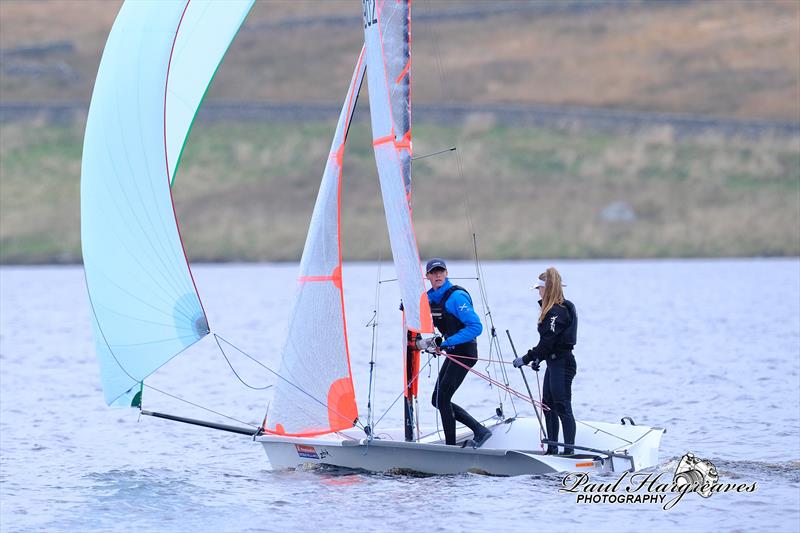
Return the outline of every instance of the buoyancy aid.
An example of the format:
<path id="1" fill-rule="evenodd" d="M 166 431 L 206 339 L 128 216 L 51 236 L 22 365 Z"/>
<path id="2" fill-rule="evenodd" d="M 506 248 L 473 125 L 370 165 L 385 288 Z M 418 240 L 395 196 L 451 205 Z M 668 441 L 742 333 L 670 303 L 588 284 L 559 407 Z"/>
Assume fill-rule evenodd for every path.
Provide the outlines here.
<path id="1" fill-rule="evenodd" d="M 471 303 L 471 298 L 468 292 L 463 287 L 456 285 L 452 285 L 442 296 L 438 303 L 430 302 L 430 307 L 434 325 L 438 329 L 440 333 L 446 337 L 450 337 L 465 327 L 464 323 L 456 316 L 451 313 L 447 310 L 445 305 L 449 297 L 457 290 L 464 291 Z M 476 342 L 475 340 L 470 342 Z"/>

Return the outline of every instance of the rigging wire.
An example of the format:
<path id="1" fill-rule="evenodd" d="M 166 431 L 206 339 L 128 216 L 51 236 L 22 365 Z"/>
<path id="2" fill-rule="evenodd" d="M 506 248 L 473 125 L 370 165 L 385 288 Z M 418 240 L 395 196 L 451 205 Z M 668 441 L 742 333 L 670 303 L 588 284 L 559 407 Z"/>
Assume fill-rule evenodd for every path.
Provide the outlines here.
<path id="1" fill-rule="evenodd" d="M 370 359 L 369 366 L 369 380 L 367 404 L 367 426 L 370 430 L 367 437 L 372 438 L 373 422 L 373 410 L 372 410 L 374 390 L 374 381 L 378 379 L 375 370 L 376 349 L 378 341 L 378 331 L 380 306 L 381 268 L 381 253 L 379 250 L 378 263 L 377 279 L 375 291 L 375 300 L 372 319 L 364 327 L 372 327 L 372 333 Z"/>
<path id="2" fill-rule="evenodd" d="M 337 415 L 343 419 L 348 420 L 349 418 L 316 397 L 298 385 L 273 370 L 258 360 L 254 358 L 226 339 L 214 333 L 215 338 L 217 338 L 241 353 L 246 356 L 250 357 L 256 363 L 280 379 L 293 387 L 314 401 L 327 409 L 331 412 Z M 363 426 L 357 418 L 353 424 L 363 429 Z"/>
<path id="3" fill-rule="evenodd" d="M 478 283 L 481 296 L 481 300 L 485 308 L 485 316 L 488 320 L 490 325 L 490 346 L 489 359 L 494 362 L 492 355 L 495 348 L 497 352 L 497 361 L 493 364 L 495 371 L 499 368 L 501 377 L 505 386 L 508 387 L 510 383 L 503 358 L 502 349 L 496 333 L 496 329 L 491 311 L 489 307 L 488 297 L 483 280 L 483 274 L 482 267 L 478 258 L 477 243 L 476 233 L 472 233 L 475 262 L 475 266 L 478 278 Z M 515 417 L 518 414 L 513 396 L 509 398 Z M 503 403 L 498 390 L 498 397 L 500 413 L 503 413 Z M 487 373 L 492 363 L 488 363 L 486 367 Z"/>
<path id="4" fill-rule="evenodd" d="M 169 393 L 151 385 L 143 382 L 143 385 L 147 388 L 192 406 L 230 420 L 249 426 L 256 428 L 260 428 L 260 423 L 246 422 L 229 415 L 224 414 L 181 397 Z"/>
<path id="5" fill-rule="evenodd" d="M 258 387 L 251 385 L 244 381 L 236 371 L 220 342 L 220 340 L 268 371 L 289 384 L 316 402 L 325 407 L 330 411 L 345 419 L 346 417 L 289 380 L 277 373 L 260 361 L 226 339 L 215 333 L 212 334 L 219 349 L 232 371 L 239 381 L 247 387 L 254 390 L 265 390 L 274 386 L 272 385 Z M 167 392 L 151 385 L 147 383 L 142 382 L 145 387 L 192 406 L 219 416 L 242 424 L 258 428 L 262 427 L 260 423 L 246 422 L 183 398 Z M 355 426 L 362 427 L 359 421 L 354 421 Z"/>
<path id="6" fill-rule="evenodd" d="M 454 151 L 456 159 L 458 171 L 462 184 L 463 199 L 468 228 L 472 240 L 475 263 L 476 275 L 480 292 L 481 302 L 485 320 L 488 320 L 490 327 L 487 333 L 489 337 L 489 357 L 491 362 L 487 364 L 486 370 L 489 374 L 494 367 L 495 374 L 498 374 L 497 367 L 499 366 L 499 374 L 505 387 L 508 388 L 509 384 L 508 375 L 502 362 L 502 350 L 496 334 L 496 329 L 489 305 L 478 254 L 476 233 L 471 213 L 472 209 L 462 162 L 459 151 L 454 148 L 448 151 Z M 439 44 L 438 35 L 434 26 L 431 31 L 434 51 L 434 58 L 439 77 L 443 100 L 448 100 L 453 93 L 448 90 Z M 501 391 L 498 389 L 499 414 L 503 412 L 503 399 Z M 508 395 L 515 417 L 517 412 L 513 397 Z M 495 363 L 493 356 L 496 349 L 497 355 L 497 360 Z"/>
<path id="7" fill-rule="evenodd" d="M 405 395 L 406 388 L 408 387 L 408 383 L 406 383 L 403 389 L 400 393 L 392 402 L 386 409 L 372 427 L 373 432 L 374 429 L 388 413 L 398 400 Z M 428 362 L 418 370 L 418 372 L 411 378 L 410 382 L 414 382 L 425 368 L 429 366 L 431 362 L 429 357 Z"/>
<path id="8" fill-rule="evenodd" d="M 534 400 L 509 386 L 506 386 L 500 382 L 492 379 L 489 375 L 484 375 L 458 360 L 458 358 L 465 358 L 470 357 L 461 355 L 445 353 L 445 356 L 452 361 L 485 380 L 505 390 L 509 394 L 534 405 L 538 404 L 544 411 L 551 410 L 547 405 L 540 401 Z"/>
<path id="9" fill-rule="evenodd" d="M 531 405 L 539 405 L 541 409 L 546 411 L 551 409 L 547 405 L 542 402 L 530 398 L 521 392 L 494 379 L 490 376 L 482 373 L 467 365 L 459 360 L 465 358 L 476 359 L 470 356 L 448 353 L 442 353 L 442 356 L 446 357 L 484 380 L 505 391 L 511 397 L 515 397 L 528 403 L 535 402 Z M 406 384 L 403 390 L 396 397 L 374 424 L 370 427 L 374 431 L 377 426 L 400 398 L 404 396 Z M 412 382 L 418 379 L 421 373 L 427 368 L 432 367 L 431 360 L 436 357 L 431 356 L 428 360 L 410 380 Z M 438 415 L 436 420 L 437 433 L 439 430 Z M 439 367 L 438 356 L 437 358 L 437 367 Z"/>

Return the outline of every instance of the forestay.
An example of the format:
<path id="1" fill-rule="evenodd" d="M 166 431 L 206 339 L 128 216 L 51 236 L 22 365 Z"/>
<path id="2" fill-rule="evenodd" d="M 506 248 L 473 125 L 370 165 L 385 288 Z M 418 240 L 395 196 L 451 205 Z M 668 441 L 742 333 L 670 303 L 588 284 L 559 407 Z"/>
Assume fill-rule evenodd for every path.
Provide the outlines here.
<path id="1" fill-rule="evenodd" d="M 301 261 L 296 298 L 289 322 L 288 336 L 282 351 L 281 367 L 264 431 L 297 436 L 319 435 L 352 427 L 358 416 L 349 358 L 342 280 L 341 231 L 341 206 L 342 162 L 347 134 L 366 67 L 362 47 L 339 119 L 315 205 Z"/>
<path id="2" fill-rule="evenodd" d="M 433 327 L 427 298 L 425 291 L 417 244 L 411 217 L 411 153 L 410 79 L 411 75 L 410 51 L 411 45 L 410 18 L 410 2 L 405 0 L 365 0 L 363 4 L 365 43 L 367 55 L 367 74 L 374 149 L 394 262 L 399 282 L 408 328 L 420 332 L 433 332 Z"/>
<path id="3" fill-rule="evenodd" d="M 184 252 L 172 202 L 170 187 L 191 122 L 221 59 L 253 4 L 253 0 L 218 2 L 195 0 L 125 2 L 115 22 L 101 60 L 87 121 L 82 164 L 81 192 L 82 252 L 106 403 L 121 406 L 138 405 L 143 379 L 210 331 Z"/>

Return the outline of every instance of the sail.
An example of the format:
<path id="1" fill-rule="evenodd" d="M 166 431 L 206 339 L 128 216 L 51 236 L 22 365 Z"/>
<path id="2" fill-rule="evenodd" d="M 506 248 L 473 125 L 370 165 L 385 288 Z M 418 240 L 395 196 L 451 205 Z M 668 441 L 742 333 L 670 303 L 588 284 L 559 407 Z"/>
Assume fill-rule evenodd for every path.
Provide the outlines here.
<path id="1" fill-rule="evenodd" d="M 167 147 L 167 160 L 172 184 L 183 147 L 200 104 L 226 52 L 250 10 L 256 0 L 188 0 L 174 43 L 168 75 L 165 114 L 165 135 Z"/>
<path id="2" fill-rule="evenodd" d="M 252 0 L 221 2 L 193 0 L 164 1 L 127 1 L 122 7 L 109 36 L 99 68 L 86 125 L 82 163 L 81 192 L 81 233 L 84 267 L 91 308 L 105 400 L 110 405 L 126 406 L 137 405 L 144 378 L 209 332 L 207 321 L 183 248 L 169 187 L 195 113 L 222 57 L 252 5 Z"/>
<path id="3" fill-rule="evenodd" d="M 432 332 L 433 328 L 411 215 L 411 119 L 410 115 L 411 73 L 410 52 L 411 42 L 410 19 L 410 2 L 406 0 L 364 0 L 363 7 L 371 121 L 373 133 L 373 143 L 394 262 L 399 282 L 408 328 L 420 332 Z"/>
<path id="4" fill-rule="evenodd" d="M 289 323 L 288 336 L 283 348 L 281 365 L 264 431 L 296 436 L 308 436 L 333 432 L 352 427 L 358 416 L 349 358 L 343 293 L 340 225 L 342 162 L 346 138 L 365 70 L 364 51 L 362 47 L 341 112 L 315 205 L 301 261 L 297 292 Z"/>

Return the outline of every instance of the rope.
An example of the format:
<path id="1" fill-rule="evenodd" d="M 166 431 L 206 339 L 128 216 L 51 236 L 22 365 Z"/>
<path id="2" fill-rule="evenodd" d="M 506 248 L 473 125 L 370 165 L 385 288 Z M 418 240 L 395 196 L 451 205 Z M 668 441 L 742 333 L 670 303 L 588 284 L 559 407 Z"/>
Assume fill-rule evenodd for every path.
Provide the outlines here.
<path id="1" fill-rule="evenodd" d="M 405 392 L 409 385 L 415 381 L 423 370 L 429 366 L 431 361 L 429 357 L 428 362 L 423 366 L 419 370 L 404 387 L 402 392 L 396 397 L 379 418 L 373 425 L 372 428 L 373 431 L 400 398 L 404 396 Z"/>
<path id="2" fill-rule="evenodd" d="M 533 405 L 537 405 L 543 409 L 549 411 L 550 407 L 540 401 L 533 400 L 527 396 L 512 388 L 494 380 L 490 377 L 479 372 L 458 360 L 460 358 L 469 358 L 469 356 L 457 355 L 455 354 L 443 353 L 447 358 L 458 364 L 485 380 L 491 382 L 511 395 L 523 400 Z"/>
<path id="3" fill-rule="evenodd" d="M 459 177 L 462 183 L 463 200 L 469 233 L 472 239 L 475 261 L 476 273 L 484 315 L 489 324 L 489 362 L 486 367 L 487 374 L 491 374 L 491 367 L 498 362 L 503 363 L 502 350 L 496 335 L 496 331 L 488 301 L 477 251 L 476 233 L 474 227 L 469 191 L 459 150 L 454 146 L 450 151 L 454 151 L 456 159 Z M 439 43 L 439 37 L 435 27 L 431 29 L 435 63 L 440 82 L 441 100 L 446 101 L 452 100 L 453 92 L 448 89 Z M 504 367 L 500 365 L 498 373 L 506 388 L 510 385 L 508 375 Z M 503 408 L 503 398 L 501 394 L 501 389 L 498 389 L 498 402 L 501 412 Z M 516 417 L 517 411 L 512 395 L 510 401 Z M 497 359 L 492 358 L 495 348 L 497 352 Z"/>
<path id="4" fill-rule="evenodd" d="M 330 411 L 339 416 L 343 419 L 348 420 L 348 417 L 337 411 L 302 388 L 273 370 L 256 359 L 250 356 L 235 345 L 218 335 L 214 334 L 215 337 L 221 340 L 241 353 L 251 358 L 255 362 L 274 375 L 299 391 Z M 357 426 L 363 429 L 363 426 L 357 418 L 354 422 L 354 426 Z"/>
<path id="5" fill-rule="evenodd" d="M 370 368 L 367 404 L 367 424 L 370 428 L 370 438 L 373 429 L 372 424 L 373 420 L 372 403 L 374 391 L 373 383 L 377 378 L 375 371 L 375 364 L 376 348 L 378 340 L 378 328 L 379 322 L 381 275 L 381 252 L 379 252 L 378 259 L 378 263 L 377 280 L 375 292 L 375 302 L 372 319 L 364 327 L 372 327 L 372 334 L 370 360 L 369 364 Z"/>
<path id="6" fill-rule="evenodd" d="M 217 334 L 213 334 L 217 345 L 221 353 L 231 369 L 231 370 L 238 380 L 247 387 L 254 390 L 265 390 L 270 388 L 274 385 L 267 385 L 260 387 L 253 386 L 244 381 L 237 372 L 233 366 L 227 355 L 219 342 L 219 338 Z M 247 357 L 256 362 L 262 364 L 253 357 L 242 350 L 234 346 L 238 351 Z"/>
<path id="7" fill-rule="evenodd" d="M 145 387 L 192 406 L 217 415 L 222 417 L 248 426 L 252 426 L 255 428 L 260 428 L 260 423 L 245 422 L 234 417 L 227 415 L 177 396 L 157 388 L 151 385 L 144 383 Z"/>
<path id="8" fill-rule="evenodd" d="M 505 361 L 498 361 L 494 359 L 481 358 L 463 355 L 453 354 L 448 352 L 446 355 L 457 358 L 462 359 L 469 359 L 479 361 L 486 361 L 504 365 L 513 365 L 513 362 Z"/>

